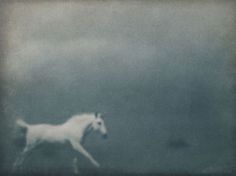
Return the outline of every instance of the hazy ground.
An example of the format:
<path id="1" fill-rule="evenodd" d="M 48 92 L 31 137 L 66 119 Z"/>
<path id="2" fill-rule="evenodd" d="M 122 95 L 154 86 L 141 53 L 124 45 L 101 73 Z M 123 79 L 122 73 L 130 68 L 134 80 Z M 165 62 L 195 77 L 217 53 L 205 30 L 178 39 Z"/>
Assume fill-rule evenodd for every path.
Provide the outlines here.
<path id="1" fill-rule="evenodd" d="M 87 139 L 85 146 L 101 164 L 101 169 L 95 170 L 91 164 L 82 157 L 80 159 L 80 167 L 86 173 L 86 168 L 97 173 L 115 172 L 128 173 L 179 173 L 230 172 L 234 169 L 235 153 L 235 144 L 233 139 L 235 130 L 235 113 L 234 109 L 235 93 L 233 89 L 233 73 L 235 52 L 233 48 L 235 23 L 234 4 L 229 1 L 222 3 L 185 3 L 181 2 L 161 3 L 148 2 L 144 3 L 131 1 L 124 3 L 120 1 L 106 2 L 87 2 L 51 3 L 12 3 L 7 6 L 7 12 L 8 20 L 6 24 L 8 47 L 7 54 L 4 60 L 4 86 L 5 94 L 3 103 L 5 118 L 3 126 L 5 130 L 2 139 L 2 143 L 4 147 L 3 164 L 4 171 L 9 171 L 14 160 L 23 147 L 24 143 L 23 136 L 15 129 L 14 122 L 19 116 L 31 123 L 50 123 L 55 124 L 62 123 L 72 115 L 81 112 L 104 112 L 104 119 L 109 132 L 109 140 L 102 140 L 98 134 L 93 134 Z M 25 162 L 22 172 L 27 173 L 31 172 L 50 173 L 56 170 L 62 172 L 71 172 L 71 159 L 75 154 L 70 150 L 70 146 L 61 146 L 45 144 L 37 149 Z"/>

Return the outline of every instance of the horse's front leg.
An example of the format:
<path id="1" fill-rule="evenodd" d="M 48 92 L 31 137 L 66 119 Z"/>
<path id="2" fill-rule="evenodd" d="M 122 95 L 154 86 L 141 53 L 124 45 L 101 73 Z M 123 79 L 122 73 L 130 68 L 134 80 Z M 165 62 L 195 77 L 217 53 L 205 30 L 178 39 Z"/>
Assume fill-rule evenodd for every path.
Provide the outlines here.
<path id="1" fill-rule="evenodd" d="M 92 164 L 93 164 L 97 167 L 100 167 L 99 163 L 85 150 L 81 144 L 73 140 L 70 141 L 70 142 L 73 148 L 82 154 L 88 159 L 90 160 Z"/>
<path id="2" fill-rule="evenodd" d="M 73 160 L 73 170 L 74 174 L 78 175 L 79 174 L 78 163 L 78 159 L 75 157 Z"/>

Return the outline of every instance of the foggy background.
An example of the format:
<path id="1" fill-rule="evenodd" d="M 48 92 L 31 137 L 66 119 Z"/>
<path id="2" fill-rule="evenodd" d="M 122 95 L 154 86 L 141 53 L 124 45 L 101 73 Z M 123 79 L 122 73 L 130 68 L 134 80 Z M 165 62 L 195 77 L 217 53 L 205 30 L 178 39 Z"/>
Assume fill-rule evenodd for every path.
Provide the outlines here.
<path id="1" fill-rule="evenodd" d="M 104 113 L 104 119 L 109 132 L 109 140 L 104 140 L 97 134 L 88 135 L 85 147 L 101 165 L 101 169 L 95 169 L 83 156 L 79 157 L 79 166 L 84 169 L 108 172 L 146 173 L 155 172 L 186 172 L 197 173 L 220 172 L 232 172 L 234 168 L 235 152 L 235 145 L 233 140 L 235 129 L 235 120 L 233 82 L 233 61 L 235 52 L 232 47 L 235 40 L 234 33 L 235 27 L 234 4 L 229 1 L 215 3 L 183 2 L 179 1 L 167 2 L 149 2 L 130 1 L 126 2 L 116 1 L 108 2 L 98 1 L 74 3 L 76 2 L 61 2 L 55 3 L 12 3 L 7 5 L 8 17 L 6 26 L 7 46 L 7 54 L 4 60 L 4 85 L 5 95 L 3 101 L 6 132 L 4 136 L 4 158 L 3 167 L 6 171 L 10 171 L 12 164 L 24 145 L 24 137 L 15 127 L 15 120 L 20 117 L 30 123 L 46 123 L 57 124 L 62 123 L 76 113 L 87 112 L 99 112 Z M 69 145 L 45 145 L 37 148 L 27 160 L 23 166 L 23 172 L 32 171 L 46 173 L 55 170 L 65 172 L 70 171 L 73 154 Z"/>

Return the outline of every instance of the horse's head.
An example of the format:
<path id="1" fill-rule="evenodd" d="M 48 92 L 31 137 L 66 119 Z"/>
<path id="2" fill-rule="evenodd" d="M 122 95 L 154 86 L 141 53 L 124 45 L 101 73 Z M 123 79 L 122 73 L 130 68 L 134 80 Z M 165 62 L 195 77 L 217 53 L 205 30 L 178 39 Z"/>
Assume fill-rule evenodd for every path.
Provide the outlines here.
<path id="1" fill-rule="evenodd" d="M 102 114 L 98 113 L 95 113 L 95 119 L 92 124 L 93 129 L 96 131 L 98 131 L 102 134 L 103 138 L 107 138 L 107 130 L 103 119 L 102 118 Z"/>

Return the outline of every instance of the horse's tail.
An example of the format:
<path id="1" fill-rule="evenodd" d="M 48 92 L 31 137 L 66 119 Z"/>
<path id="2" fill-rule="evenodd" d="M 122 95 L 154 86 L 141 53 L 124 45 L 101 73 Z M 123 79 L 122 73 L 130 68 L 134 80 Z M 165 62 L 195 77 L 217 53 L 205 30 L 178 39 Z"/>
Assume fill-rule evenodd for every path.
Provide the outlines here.
<path id="1" fill-rule="evenodd" d="M 30 124 L 28 124 L 24 121 L 22 119 L 18 119 L 16 122 L 16 123 L 19 127 L 27 129 L 29 125 Z"/>

